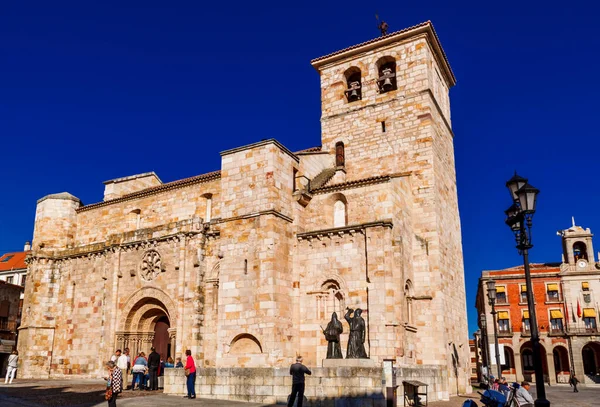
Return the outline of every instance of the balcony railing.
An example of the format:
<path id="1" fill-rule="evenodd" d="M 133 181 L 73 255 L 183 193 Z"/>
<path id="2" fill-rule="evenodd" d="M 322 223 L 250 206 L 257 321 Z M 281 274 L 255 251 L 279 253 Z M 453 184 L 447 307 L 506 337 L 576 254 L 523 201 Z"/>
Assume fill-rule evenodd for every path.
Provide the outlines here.
<path id="1" fill-rule="evenodd" d="M 531 336 L 531 331 L 530 329 L 522 328 L 521 329 L 521 335 L 524 336 Z"/>
<path id="2" fill-rule="evenodd" d="M 548 332 L 549 336 L 560 336 L 565 334 L 565 332 L 564 328 L 550 328 Z"/>
<path id="3" fill-rule="evenodd" d="M 497 297 L 496 301 L 496 305 L 504 305 L 509 304 L 509 302 L 507 298 L 503 298 Z"/>
<path id="4" fill-rule="evenodd" d="M 509 330 L 503 329 L 498 331 L 498 337 L 507 337 L 512 336 L 512 329 L 507 329 Z"/>
<path id="5" fill-rule="evenodd" d="M 570 327 L 566 330 L 568 334 L 577 335 L 588 335 L 598 333 L 598 329 L 595 327 Z"/>
<path id="6" fill-rule="evenodd" d="M 546 302 L 563 302 L 563 297 L 561 293 L 556 293 L 549 295 L 547 292 L 546 297 Z"/>

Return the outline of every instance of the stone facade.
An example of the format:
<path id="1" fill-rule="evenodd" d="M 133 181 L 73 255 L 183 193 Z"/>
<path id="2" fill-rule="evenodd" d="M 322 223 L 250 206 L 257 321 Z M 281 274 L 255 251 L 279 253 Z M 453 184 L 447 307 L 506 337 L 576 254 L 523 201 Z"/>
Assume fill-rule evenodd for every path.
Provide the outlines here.
<path id="1" fill-rule="evenodd" d="M 591 230 L 573 224 L 571 228 L 562 231 L 563 263 L 530 264 L 537 321 L 543 353 L 542 362 L 545 380 L 550 383 L 568 383 L 570 374 L 573 370 L 583 384 L 600 383 L 600 336 L 598 328 L 598 305 L 600 289 L 600 262 L 596 262 L 593 251 Z M 484 271 L 480 280 L 476 303 L 478 313 L 487 315 L 481 342 L 488 344 L 488 356 L 492 363 L 488 363 L 484 353 L 484 365 L 491 366 L 491 374 L 497 375 L 494 353 L 494 322 L 486 293 L 486 282 L 490 280 L 496 281 L 497 298 L 496 302 L 498 337 L 499 344 L 503 345 L 505 363 L 502 363 L 502 375 L 511 380 L 522 380 L 535 381 L 532 359 L 532 347 L 524 267 L 519 266 L 503 270 Z"/>
<path id="2" fill-rule="evenodd" d="M 346 307 L 365 309 L 367 332 L 366 351 L 376 367 L 388 362 L 397 371 L 421 372 L 424 379 L 433 366 L 438 378 L 434 399 L 469 389 L 469 353 L 462 254 L 448 90 L 456 83 L 432 25 L 428 22 L 311 61 L 321 76 L 322 112 L 322 146 L 294 153 L 273 139 L 222 152 L 221 171 L 164 184 L 153 172 L 106 182 L 105 201 L 85 206 L 69 193 L 49 195 L 38 202 L 25 305 L 27 312 L 21 330 L 20 346 L 25 376 L 97 375 L 115 348 L 127 346 L 134 352 L 159 344 L 163 354 L 178 355 L 189 348 L 202 369 L 238 368 L 269 369 L 285 368 L 300 353 L 309 366 L 322 366 L 327 344 L 321 330 L 335 310 L 342 320 Z M 358 70 L 362 96 L 357 100 L 349 99 L 347 73 Z M 381 80 L 383 64 L 393 67 L 393 87 Z M 349 328 L 344 321 L 343 354 Z"/>

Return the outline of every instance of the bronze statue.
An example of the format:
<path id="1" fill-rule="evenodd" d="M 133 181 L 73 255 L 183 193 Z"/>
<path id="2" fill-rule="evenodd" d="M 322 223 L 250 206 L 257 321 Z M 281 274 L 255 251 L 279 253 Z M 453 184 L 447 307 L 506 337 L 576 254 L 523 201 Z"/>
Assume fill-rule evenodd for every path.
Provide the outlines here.
<path id="1" fill-rule="evenodd" d="M 338 320 L 336 312 L 333 312 L 331 319 L 326 328 L 323 332 L 328 343 L 327 354 L 326 359 L 343 359 L 340 342 L 340 335 L 343 331 L 343 327 L 341 321 Z"/>
<path id="2" fill-rule="evenodd" d="M 346 359 L 355 358 L 368 358 L 364 345 L 366 336 L 365 320 L 361 316 L 362 310 L 359 308 L 355 310 L 348 308 L 344 317 L 349 324 L 350 328 L 350 331 L 347 349 Z M 350 314 L 354 311 L 354 315 L 351 319 Z"/>

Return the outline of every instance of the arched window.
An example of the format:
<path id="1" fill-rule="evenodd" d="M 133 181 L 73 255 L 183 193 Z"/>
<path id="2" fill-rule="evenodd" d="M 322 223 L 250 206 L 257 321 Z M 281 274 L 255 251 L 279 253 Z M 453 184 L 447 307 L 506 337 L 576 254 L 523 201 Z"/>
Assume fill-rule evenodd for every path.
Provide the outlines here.
<path id="1" fill-rule="evenodd" d="M 396 72 L 396 62 L 394 58 L 390 56 L 382 57 L 377 63 L 378 75 L 377 85 L 378 84 L 380 94 L 381 93 L 385 93 L 397 89 Z"/>
<path id="2" fill-rule="evenodd" d="M 362 99 L 362 92 L 361 73 L 360 69 L 356 67 L 351 67 L 346 71 L 344 75 L 346 80 L 346 88 L 345 94 L 347 99 L 349 103 Z"/>
<path id="3" fill-rule="evenodd" d="M 344 294 L 338 282 L 332 279 L 326 281 L 321 285 L 321 289 L 317 292 L 316 301 L 317 319 L 322 320 L 330 318 L 331 314 L 335 311 L 340 318 L 344 312 L 346 307 Z"/>
<path id="4" fill-rule="evenodd" d="M 337 142 L 335 147 L 336 161 L 336 167 L 344 167 L 345 165 L 345 150 L 344 143 L 342 142 Z"/>
<path id="5" fill-rule="evenodd" d="M 413 286 L 411 281 L 410 279 L 406 281 L 404 291 L 405 298 L 406 304 L 406 321 L 407 323 L 412 325 L 413 323 L 412 296 L 413 298 Z"/>
<path id="6" fill-rule="evenodd" d="M 262 347 L 260 343 L 257 338 L 250 334 L 245 333 L 237 336 L 233 339 L 230 348 L 229 353 L 234 355 L 257 354 L 262 353 Z"/>
<path id="7" fill-rule="evenodd" d="M 339 200 L 337 200 L 334 204 L 334 227 L 342 227 L 347 225 L 346 222 L 346 205 L 343 201 Z"/>
<path id="8" fill-rule="evenodd" d="M 577 261 L 581 259 L 589 260 L 588 259 L 587 248 L 585 244 L 585 243 L 578 241 L 573 244 L 573 248 L 574 260 Z"/>

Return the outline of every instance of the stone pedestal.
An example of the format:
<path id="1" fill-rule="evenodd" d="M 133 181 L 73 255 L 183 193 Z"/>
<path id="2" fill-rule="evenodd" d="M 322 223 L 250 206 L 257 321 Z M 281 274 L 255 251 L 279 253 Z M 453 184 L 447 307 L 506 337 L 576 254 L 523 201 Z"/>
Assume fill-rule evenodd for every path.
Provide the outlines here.
<path id="1" fill-rule="evenodd" d="M 369 359 L 322 359 L 322 367 L 326 368 L 349 367 L 363 367 L 367 368 L 380 367 L 380 366 L 375 360 Z"/>

